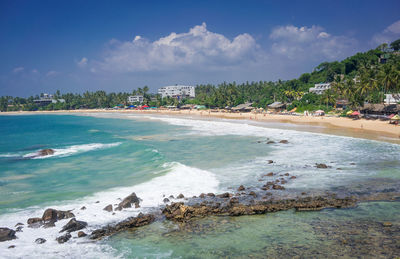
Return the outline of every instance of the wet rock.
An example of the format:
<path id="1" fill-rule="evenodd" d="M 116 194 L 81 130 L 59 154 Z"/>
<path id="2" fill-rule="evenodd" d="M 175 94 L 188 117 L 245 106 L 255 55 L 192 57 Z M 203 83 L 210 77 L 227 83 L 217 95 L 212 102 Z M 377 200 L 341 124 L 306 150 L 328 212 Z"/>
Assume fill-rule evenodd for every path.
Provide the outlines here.
<path id="1" fill-rule="evenodd" d="M 15 231 L 11 229 L 7 228 L 0 228 L 0 242 L 2 242 L 10 240 L 15 239 L 17 238 L 15 234 Z"/>
<path id="2" fill-rule="evenodd" d="M 222 194 L 216 195 L 216 197 L 221 198 L 230 198 L 231 196 L 231 194 L 227 192 Z"/>
<path id="3" fill-rule="evenodd" d="M 15 227 L 19 226 L 23 226 L 25 224 L 21 223 L 17 223 L 15 226 Z"/>
<path id="4" fill-rule="evenodd" d="M 249 195 L 255 197 L 253 198 L 257 197 L 257 194 L 253 191 L 251 191 L 249 194 Z"/>
<path id="5" fill-rule="evenodd" d="M 165 203 L 167 203 L 171 201 L 167 198 L 164 198 L 163 201 Z"/>
<path id="6" fill-rule="evenodd" d="M 170 199 L 174 199 L 174 196 L 172 195 L 169 196 Z"/>
<path id="7" fill-rule="evenodd" d="M 123 221 L 118 223 L 115 225 L 110 225 L 96 230 L 92 232 L 89 238 L 92 239 L 99 239 L 106 236 L 109 236 L 123 230 L 140 227 L 143 226 L 147 225 L 151 223 L 155 220 L 155 216 L 151 214 L 147 214 L 145 215 L 141 213 L 136 217 L 131 217 Z"/>
<path id="8" fill-rule="evenodd" d="M 275 162 L 272 160 L 268 160 L 268 164 L 271 164 Z"/>
<path id="9" fill-rule="evenodd" d="M 38 227 L 42 225 L 43 223 L 43 219 L 41 218 L 29 218 L 27 221 L 28 226 L 31 227 Z"/>
<path id="10" fill-rule="evenodd" d="M 183 194 L 179 194 L 177 197 L 177 199 L 183 199 L 184 197 L 184 195 Z"/>
<path id="11" fill-rule="evenodd" d="M 215 194 L 213 193 L 207 193 L 207 196 L 210 197 L 215 197 Z"/>
<path id="12" fill-rule="evenodd" d="M 67 223 L 67 224 L 63 226 L 62 230 L 59 232 L 61 233 L 65 231 L 69 232 L 68 233 L 83 229 L 84 228 L 87 226 L 87 223 L 83 221 L 78 221 L 74 218 Z"/>
<path id="13" fill-rule="evenodd" d="M 108 212 L 112 212 L 113 210 L 113 206 L 110 204 L 108 205 L 104 208 L 102 209 Z"/>
<path id="14" fill-rule="evenodd" d="M 98 204 L 96 203 L 100 203 L 100 201 L 96 201 L 95 203 Z"/>
<path id="15" fill-rule="evenodd" d="M 351 163 L 349 164 L 351 165 L 355 165 L 357 164 L 353 162 Z"/>
<path id="16" fill-rule="evenodd" d="M 285 173 L 284 176 L 289 176 L 289 173 Z"/>
<path id="17" fill-rule="evenodd" d="M 298 177 L 294 176 L 291 176 L 290 179 L 296 179 Z"/>
<path id="18" fill-rule="evenodd" d="M 55 151 L 52 149 L 43 149 L 39 151 L 38 152 L 38 156 L 44 156 L 53 155 Z"/>
<path id="19" fill-rule="evenodd" d="M 81 210 L 86 210 L 86 207 L 84 206 L 79 209 Z"/>
<path id="20" fill-rule="evenodd" d="M 133 203 L 134 205 L 135 203 L 135 208 L 139 208 L 141 206 L 139 205 L 140 201 L 139 198 L 138 198 L 134 192 L 132 194 L 123 199 L 121 203 L 118 204 L 117 208 L 114 209 L 119 211 L 123 209 L 124 208 L 131 208 Z"/>
<path id="21" fill-rule="evenodd" d="M 42 238 L 37 238 L 35 241 L 36 244 L 42 244 L 46 242 L 46 239 Z"/>
<path id="22" fill-rule="evenodd" d="M 85 232 L 81 231 L 79 231 L 77 235 L 79 238 L 87 236 L 87 234 Z"/>
<path id="23" fill-rule="evenodd" d="M 205 198 L 206 196 L 206 194 L 205 193 L 201 193 L 199 196 L 199 198 Z"/>
<path id="24" fill-rule="evenodd" d="M 18 226 L 15 231 L 18 232 L 23 232 L 22 229 L 24 228 L 22 226 Z"/>
<path id="25" fill-rule="evenodd" d="M 344 170 L 342 168 L 338 168 L 335 170 Z"/>
<path id="26" fill-rule="evenodd" d="M 285 180 L 281 180 L 281 184 L 286 184 L 288 182 Z"/>
<path id="27" fill-rule="evenodd" d="M 272 187 L 272 189 L 277 190 L 284 190 L 286 189 L 282 186 L 277 184 L 274 184 Z"/>
<path id="28" fill-rule="evenodd" d="M 240 191 L 244 191 L 245 189 L 246 188 L 242 185 L 241 184 L 237 190 Z"/>
<path id="29" fill-rule="evenodd" d="M 279 142 L 279 143 L 286 144 L 290 143 L 289 142 L 288 140 L 282 140 L 280 141 Z"/>
<path id="30" fill-rule="evenodd" d="M 277 142 L 273 141 L 269 141 L 265 144 L 275 144 Z"/>
<path id="31" fill-rule="evenodd" d="M 264 175 L 270 177 L 274 175 L 274 173 L 272 172 L 269 173 Z"/>
<path id="32" fill-rule="evenodd" d="M 72 237 L 71 234 L 67 233 L 66 234 L 56 238 L 56 242 L 57 240 L 59 244 L 65 243 L 66 242 Z"/>
<path id="33" fill-rule="evenodd" d="M 326 169 L 329 167 L 325 164 L 323 163 L 316 163 L 315 167 L 318 168 L 322 169 Z"/>
<path id="34" fill-rule="evenodd" d="M 8 249 L 11 249 L 17 247 L 15 245 L 12 245 L 8 246 Z"/>
<path id="35" fill-rule="evenodd" d="M 384 222 L 381 224 L 385 227 L 391 227 L 394 225 L 390 222 Z"/>
<path id="36" fill-rule="evenodd" d="M 64 219 L 75 217 L 75 215 L 69 211 L 65 211 L 57 210 L 49 208 L 50 209 L 45 210 L 45 211 L 43 214 L 42 219 L 45 223 L 48 222 L 55 222 L 59 220 Z"/>

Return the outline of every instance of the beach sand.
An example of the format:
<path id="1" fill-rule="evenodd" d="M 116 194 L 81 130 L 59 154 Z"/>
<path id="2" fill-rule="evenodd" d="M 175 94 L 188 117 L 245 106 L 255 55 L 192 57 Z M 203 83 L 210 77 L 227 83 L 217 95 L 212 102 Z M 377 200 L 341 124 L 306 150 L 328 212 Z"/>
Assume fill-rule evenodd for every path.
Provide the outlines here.
<path id="1" fill-rule="evenodd" d="M 274 114 L 254 113 L 232 113 L 219 111 L 205 110 L 163 110 L 159 109 L 155 110 L 116 110 L 94 109 L 84 109 L 80 110 L 43 111 L 29 112 L 25 111 L 19 112 L 8 112 L 0 113 L 0 115 L 46 114 L 55 114 L 100 113 L 111 113 L 153 115 L 165 115 L 174 116 L 193 117 L 201 119 L 209 119 L 216 118 L 242 120 L 246 120 L 247 122 L 271 124 L 273 127 L 282 128 L 284 124 L 298 125 L 294 129 L 296 130 L 347 136 L 378 140 L 400 144 L 400 126 L 393 125 L 386 121 L 358 119 L 354 120 L 350 118 L 340 117 L 316 116 L 302 116 Z"/>

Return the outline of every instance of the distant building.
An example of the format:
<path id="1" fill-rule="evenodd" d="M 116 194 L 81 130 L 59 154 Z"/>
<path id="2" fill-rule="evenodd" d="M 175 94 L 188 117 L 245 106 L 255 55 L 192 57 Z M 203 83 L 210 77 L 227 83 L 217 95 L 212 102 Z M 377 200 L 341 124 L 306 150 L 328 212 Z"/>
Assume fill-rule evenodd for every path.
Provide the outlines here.
<path id="1" fill-rule="evenodd" d="M 311 88 L 310 87 L 309 92 L 313 93 L 321 95 L 319 94 L 321 94 L 325 91 L 331 88 L 331 83 L 318 83 L 320 84 L 315 84 L 314 87 Z"/>
<path id="2" fill-rule="evenodd" d="M 195 88 L 194 86 L 176 85 L 174 86 L 165 86 L 158 89 L 158 94 L 160 94 L 162 98 L 166 97 L 181 98 L 194 98 L 195 96 Z"/>
<path id="3" fill-rule="evenodd" d="M 35 101 L 33 102 L 39 106 L 46 106 L 51 103 L 56 103 L 58 102 L 63 103 L 66 101 L 63 99 L 54 99 L 53 95 L 44 93 L 43 96 L 38 99 L 34 100 Z"/>
<path id="4" fill-rule="evenodd" d="M 143 103 L 144 99 L 143 95 L 136 95 L 134 96 L 128 96 L 128 102 L 131 103 Z"/>
<path id="5" fill-rule="evenodd" d="M 400 102 L 400 93 L 398 94 L 385 94 L 385 96 L 384 103 L 387 104 L 396 104 Z"/>

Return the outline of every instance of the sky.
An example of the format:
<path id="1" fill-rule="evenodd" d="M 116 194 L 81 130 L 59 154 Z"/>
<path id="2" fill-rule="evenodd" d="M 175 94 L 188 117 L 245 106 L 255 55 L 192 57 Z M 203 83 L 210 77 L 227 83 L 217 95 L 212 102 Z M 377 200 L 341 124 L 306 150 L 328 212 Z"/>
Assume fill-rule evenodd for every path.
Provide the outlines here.
<path id="1" fill-rule="evenodd" d="M 0 0 L 0 96 L 7 95 L 25 97 L 42 93 L 53 93 L 59 89 L 61 93 L 103 90 L 109 92 L 130 91 L 147 85 L 152 93 L 162 86 L 179 84 L 194 85 L 210 83 L 257 81 L 287 80 L 299 77 L 302 73 L 310 72 L 321 63 L 327 61 L 341 60 L 358 52 L 365 51 L 400 38 L 400 0 L 352 0 L 257 1 L 214 0 L 210 1 L 111 1 L 92 0 L 78 1 L 71 0 L 41 1 Z"/>

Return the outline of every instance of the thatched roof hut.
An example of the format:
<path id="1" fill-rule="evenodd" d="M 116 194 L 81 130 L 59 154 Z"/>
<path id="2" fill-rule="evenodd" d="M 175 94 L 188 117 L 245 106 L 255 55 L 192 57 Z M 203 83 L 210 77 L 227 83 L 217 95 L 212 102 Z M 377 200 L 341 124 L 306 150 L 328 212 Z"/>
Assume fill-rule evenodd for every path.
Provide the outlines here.
<path id="1" fill-rule="evenodd" d="M 275 110 L 275 111 L 282 110 L 286 109 L 286 104 L 279 102 L 275 102 L 267 106 L 269 110 L 270 109 Z"/>
<path id="2" fill-rule="evenodd" d="M 256 108 L 251 106 L 253 105 L 252 104 L 254 103 L 246 102 L 248 103 L 237 105 L 237 106 L 232 108 L 231 110 L 237 112 L 249 112 Z"/>
<path id="3" fill-rule="evenodd" d="M 397 113 L 400 112 L 400 105 L 398 104 L 365 104 L 364 106 L 359 108 L 360 111 L 365 114 L 378 114 L 380 115 Z"/>

